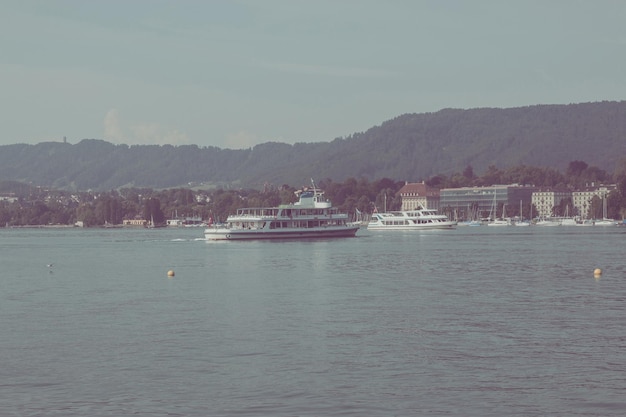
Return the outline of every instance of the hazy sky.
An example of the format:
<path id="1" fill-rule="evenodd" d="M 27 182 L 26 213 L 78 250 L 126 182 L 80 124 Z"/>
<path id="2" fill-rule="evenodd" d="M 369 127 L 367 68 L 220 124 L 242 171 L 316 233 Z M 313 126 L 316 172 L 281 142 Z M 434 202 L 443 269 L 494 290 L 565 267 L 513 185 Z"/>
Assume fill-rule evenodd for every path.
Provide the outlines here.
<path id="1" fill-rule="evenodd" d="M 3 0 L 0 4 L 0 144 L 33 143 L 91 138 L 129 144 L 192 144 L 239 149 L 270 141 L 291 143 L 328 141 L 367 129 L 402 114 L 432 112 L 445 108 L 513 107 L 537 104 L 562 104 L 626 99 L 626 0 L 458 0 L 234 0 L 230 1 L 116 0 Z"/>

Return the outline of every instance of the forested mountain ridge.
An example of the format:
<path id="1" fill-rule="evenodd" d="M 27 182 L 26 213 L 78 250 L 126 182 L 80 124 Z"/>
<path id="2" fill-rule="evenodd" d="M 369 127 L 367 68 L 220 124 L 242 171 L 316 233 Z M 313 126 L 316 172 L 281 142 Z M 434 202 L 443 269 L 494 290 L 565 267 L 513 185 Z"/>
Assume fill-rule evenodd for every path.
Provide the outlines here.
<path id="1" fill-rule="evenodd" d="M 269 142 L 248 149 L 236 150 L 212 147 L 157 145 L 115 145 L 101 140 L 85 139 L 76 144 L 47 142 L 34 145 L 20 144 L 0 146 L 0 180 L 15 180 L 62 189 L 85 190 L 104 190 L 127 186 L 162 188 L 182 186 L 191 183 L 201 183 L 257 187 L 265 182 L 297 186 L 307 183 L 311 177 L 342 181 L 349 177 L 373 179 L 386 177 L 396 180 L 419 181 L 438 174 L 453 174 L 471 165 L 476 173 L 484 172 L 491 165 L 502 168 L 520 165 L 565 169 L 570 161 L 581 160 L 611 173 L 626 154 L 626 101 L 557 105 L 541 105 L 513 108 L 446 109 L 433 113 L 401 115 L 363 132 L 328 142 L 289 144 Z"/>

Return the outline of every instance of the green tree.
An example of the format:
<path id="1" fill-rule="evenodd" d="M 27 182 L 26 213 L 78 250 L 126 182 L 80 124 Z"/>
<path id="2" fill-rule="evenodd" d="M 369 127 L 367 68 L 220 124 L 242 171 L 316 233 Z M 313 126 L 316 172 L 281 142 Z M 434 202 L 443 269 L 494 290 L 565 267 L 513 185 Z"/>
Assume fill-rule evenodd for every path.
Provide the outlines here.
<path id="1" fill-rule="evenodd" d="M 82 221 L 85 227 L 94 226 L 100 224 L 95 212 L 93 205 L 89 203 L 84 203 L 79 206 L 76 211 L 76 217 L 78 221 Z"/>
<path id="2" fill-rule="evenodd" d="M 481 178 L 481 185 L 488 186 L 502 183 L 502 175 L 503 175 L 502 171 L 498 169 L 495 165 L 490 165 L 485 173 Z"/>
<path id="3" fill-rule="evenodd" d="M 471 165 L 467 165 L 462 174 L 463 176 L 469 180 L 473 180 L 475 177 L 474 173 L 473 168 Z"/>
<path id="4" fill-rule="evenodd" d="M 567 172 L 566 170 L 566 175 L 569 177 L 578 177 L 588 168 L 588 164 L 583 161 L 575 160 L 577 161 L 571 161 L 568 165 Z"/>
<path id="5" fill-rule="evenodd" d="M 589 207 L 588 218 L 595 219 L 599 219 L 603 218 L 603 204 L 602 199 L 596 195 L 591 198 Z"/>
<path id="6" fill-rule="evenodd" d="M 562 199 L 557 206 L 556 206 L 554 211 L 556 216 L 565 216 L 566 214 L 570 217 L 574 215 L 573 211 L 573 207 L 574 207 L 572 199 L 569 197 Z"/>
<path id="7" fill-rule="evenodd" d="M 236 209 L 240 207 L 239 203 L 240 201 L 238 197 L 233 191 L 225 191 L 220 189 L 213 195 L 213 199 L 211 203 L 211 210 L 215 215 L 214 221 L 224 221 L 228 215 L 236 211 Z"/>
<path id="8" fill-rule="evenodd" d="M 159 198 L 147 198 L 144 203 L 144 219 L 151 221 L 155 225 L 161 225 L 165 224 L 165 216 L 161 209 L 161 204 Z"/>

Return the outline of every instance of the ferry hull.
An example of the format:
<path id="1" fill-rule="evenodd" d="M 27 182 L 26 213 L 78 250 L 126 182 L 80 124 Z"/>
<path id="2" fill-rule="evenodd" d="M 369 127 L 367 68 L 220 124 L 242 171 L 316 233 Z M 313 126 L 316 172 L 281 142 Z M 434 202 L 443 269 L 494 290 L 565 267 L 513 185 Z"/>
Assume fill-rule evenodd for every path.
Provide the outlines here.
<path id="1" fill-rule="evenodd" d="M 333 238 L 354 237 L 360 226 L 348 226 L 339 228 L 332 228 L 281 230 L 275 230 L 271 231 L 259 229 L 257 230 L 233 229 L 206 229 L 204 233 L 207 240 L 241 240 L 264 239 L 298 239 L 321 238 Z"/>
<path id="2" fill-rule="evenodd" d="M 434 230 L 451 229 L 455 229 L 457 225 L 456 223 L 451 223 L 447 224 L 427 225 L 384 225 L 380 226 L 376 225 L 368 225 L 367 229 L 370 230 L 424 230 Z"/>

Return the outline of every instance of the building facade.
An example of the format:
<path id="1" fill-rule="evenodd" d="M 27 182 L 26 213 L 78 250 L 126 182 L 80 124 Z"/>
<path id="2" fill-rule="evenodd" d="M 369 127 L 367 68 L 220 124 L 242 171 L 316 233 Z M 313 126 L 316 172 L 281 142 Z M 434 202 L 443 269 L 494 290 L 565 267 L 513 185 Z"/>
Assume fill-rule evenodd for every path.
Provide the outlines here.
<path id="1" fill-rule="evenodd" d="M 496 185 L 484 187 L 472 187 L 452 188 L 442 189 L 440 192 L 440 206 L 445 212 L 453 213 L 459 220 L 473 220 L 490 217 L 491 218 L 502 217 L 502 211 L 506 211 L 506 216 L 518 215 L 521 207 L 527 207 L 523 209 L 525 213 L 531 202 L 532 194 L 536 189 L 536 187 L 524 186 L 520 186 L 516 184 L 510 185 Z"/>
<path id="2" fill-rule="evenodd" d="M 438 210 L 458 220 L 474 220 L 487 218 L 508 217 L 518 216 L 522 210 L 522 217 L 527 218 L 531 215 L 535 217 L 545 218 L 567 214 L 555 212 L 555 208 L 560 206 L 563 200 L 571 200 L 572 207 L 568 207 L 567 215 L 571 217 L 577 216 L 594 218 L 590 213 L 594 199 L 601 204 L 605 201 L 610 192 L 615 189 L 617 185 L 605 185 L 589 187 L 583 190 L 573 191 L 558 189 L 541 189 L 530 186 L 520 186 L 516 184 L 479 187 L 445 188 L 440 190 L 429 187 L 423 183 L 406 183 L 399 192 L 402 198 L 402 210 L 411 210 L 421 207 Z"/>
<path id="3" fill-rule="evenodd" d="M 406 183 L 399 191 L 402 201 L 401 210 L 406 211 L 424 208 L 438 210 L 440 205 L 440 190 L 435 188 L 430 187 L 423 182 L 419 183 Z"/>
<path id="4" fill-rule="evenodd" d="M 545 218 L 556 216 L 555 207 L 559 206 L 563 200 L 572 198 L 572 192 L 567 190 L 559 190 L 546 189 L 542 190 L 538 190 L 532 194 L 532 203 L 536 211 L 534 214 L 536 217 Z"/>
<path id="5" fill-rule="evenodd" d="M 592 207 L 592 203 L 595 196 L 604 203 L 610 192 L 616 189 L 616 185 L 601 185 L 596 187 L 588 187 L 582 190 L 572 192 L 572 200 L 575 210 L 575 214 L 583 218 L 593 218 L 594 216 L 589 214 Z M 603 217 L 605 217 L 607 213 L 603 213 Z"/>
<path id="6" fill-rule="evenodd" d="M 535 187 L 513 185 L 495 185 L 487 187 L 444 188 L 440 192 L 440 209 L 447 213 L 454 214 L 458 220 L 474 220 L 488 218 L 504 217 L 502 212 L 506 211 L 506 217 L 518 216 L 522 207 L 522 217 L 527 218 L 531 215 L 530 207 L 532 206 L 532 217 L 549 217 L 566 215 L 566 213 L 557 213 L 556 208 L 560 206 L 564 200 L 570 200 L 572 206 L 567 208 L 567 215 L 571 217 L 578 216 L 585 218 L 604 217 L 599 213 L 589 213 L 593 209 L 597 211 L 602 208 L 602 204 L 611 191 L 615 189 L 616 185 L 605 185 L 589 187 L 583 190 L 575 191 L 560 189 L 539 189 Z M 595 198 L 597 202 L 594 207 L 591 206 Z"/>
<path id="7" fill-rule="evenodd" d="M 145 227 L 148 223 L 145 219 L 139 218 L 136 218 L 132 219 L 124 219 L 123 221 L 123 225 L 126 226 L 140 226 Z"/>

